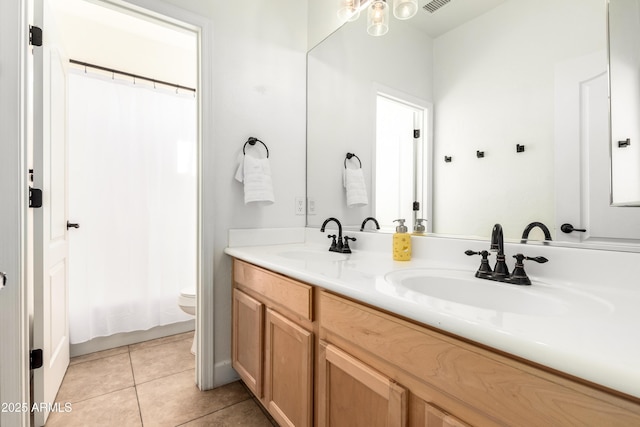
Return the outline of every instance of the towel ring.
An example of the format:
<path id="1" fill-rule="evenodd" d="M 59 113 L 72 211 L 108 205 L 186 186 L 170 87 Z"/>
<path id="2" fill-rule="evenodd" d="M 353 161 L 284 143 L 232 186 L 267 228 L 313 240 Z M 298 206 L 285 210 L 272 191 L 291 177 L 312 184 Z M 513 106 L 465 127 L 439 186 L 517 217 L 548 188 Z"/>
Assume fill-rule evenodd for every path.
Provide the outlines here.
<path id="1" fill-rule="evenodd" d="M 344 161 L 344 165 L 345 169 L 347 168 L 346 161 L 352 159 L 353 157 L 357 158 L 360 165 L 360 168 L 362 168 L 362 164 L 361 161 L 357 155 L 353 153 L 347 153 Z"/>
<path id="2" fill-rule="evenodd" d="M 269 157 L 269 150 L 265 143 L 262 141 L 254 137 L 249 137 L 249 138 L 245 143 L 243 147 L 243 156 L 245 153 L 245 149 L 247 144 L 253 146 L 257 143 L 255 142 L 260 142 L 265 148 L 267 156 L 268 159 Z"/>

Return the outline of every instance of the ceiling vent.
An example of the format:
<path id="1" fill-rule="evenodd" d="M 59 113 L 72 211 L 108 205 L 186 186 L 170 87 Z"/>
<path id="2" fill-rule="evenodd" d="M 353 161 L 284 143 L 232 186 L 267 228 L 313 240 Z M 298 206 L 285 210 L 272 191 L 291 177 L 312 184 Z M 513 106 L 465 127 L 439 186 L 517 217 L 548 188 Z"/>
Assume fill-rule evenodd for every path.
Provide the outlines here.
<path id="1" fill-rule="evenodd" d="M 432 0 L 424 6 L 422 8 L 429 12 L 433 13 L 451 1 L 449 0 Z"/>

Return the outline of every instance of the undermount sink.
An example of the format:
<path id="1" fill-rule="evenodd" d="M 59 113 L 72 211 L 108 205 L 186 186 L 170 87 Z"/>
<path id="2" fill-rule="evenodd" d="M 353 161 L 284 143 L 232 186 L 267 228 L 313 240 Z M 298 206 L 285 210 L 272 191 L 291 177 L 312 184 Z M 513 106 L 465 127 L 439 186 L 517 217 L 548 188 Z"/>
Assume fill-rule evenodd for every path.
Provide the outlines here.
<path id="1" fill-rule="evenodd" d="M 282 257 L 294 260 L 323 262 L 342 261 L 348 259 L 347 254 L 345 254 L 334 252 L 330 252 L 327 250 L 323 250 L 303 249 L 305 250 L 288 251 L 277 254 Z"/>
<path id="2" fill-rule="evenodd" d="M 396 288 L 396 292 L 419 302 L 433 305 L 454 304 L 498 312 L 540 316 L 559 316 L 569 314 L 592 314 L 611 312 L 613 309 L 610 303 L 600 298 L 572 289 L 533 280 L 532 286 L 521 286 L 479 279 L 474 276 L 474 272 L 458 270 L 424 268 L 393 271 L 385 275 L 385 280 Z"/>

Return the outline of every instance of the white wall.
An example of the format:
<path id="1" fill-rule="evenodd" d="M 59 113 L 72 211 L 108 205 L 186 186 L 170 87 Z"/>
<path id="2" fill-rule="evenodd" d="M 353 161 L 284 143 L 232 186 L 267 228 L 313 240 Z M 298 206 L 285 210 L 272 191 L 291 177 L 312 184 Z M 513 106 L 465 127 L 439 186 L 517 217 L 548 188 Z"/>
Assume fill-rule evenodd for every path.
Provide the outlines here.
<path id="1" fill-rule="evenodd" d="M 215 277 L 215 362 L 221 365 L 230 360 L 231 302 L 231 263 L 229 257 L 222 253 L 227 244 L 227 231 L 231 228 L 276 227 L 301 227 L 305 225 L 305 217 L 294 215 L 294 197 L 305 195 L 305 106 L 307 27 L 307 13 L 306 2 L 297 0 L 208 1 L 192 0 L 169 0 L 175 5 L 211 19 L 213 26 L 213 75 L 203 77 L 213 80 L 214 112 L 212 117 L 206 117 L 213 127 L 214 139 L 203 143 L 215 146 L 215 163 L 204 166 L 215 169 L 216 180 L 215 197 L 216 211 L 215 218 L 203 218 L 208 222 L 215 221 L 214 267 Z M 257 137 L 269 146 L 276 203 L 263 207 L 244 205 L 242 185 L 234 180 L 237 157 L 249 135 Z"/>
<path id="2" fill-rule="evenodd" d="M 308 4 L 308 49 L 310 50 L 343 24 L 337 17 L 337 10 L 338 0 L 307 0 Z"/>
<path id="3" fill-rule="evenodd" d="M 436 39 L 434 45 L 435 136 L 434 231 L 442 233 L 488 236 L 494 223 L 502 223 L 506 236 L 519 237 L 528 222 L 540 221 L 551 227 L 554 223 L 554 180 L 569 177 L 554 177 L 554 144 L 563 142 L 554 140 L 554 85 L 555 65 L 563 61 L 605 49 L 605 2 L 600 0 L 510 0 L 486 14 Z M 525 153 L 516 154 L 515 144 L 525 144 Z M 486 158 L 477 160 L 475 150 L 484 150 Z M 443 161 L 445 155 L 454 157 L 450 164 Z"/>

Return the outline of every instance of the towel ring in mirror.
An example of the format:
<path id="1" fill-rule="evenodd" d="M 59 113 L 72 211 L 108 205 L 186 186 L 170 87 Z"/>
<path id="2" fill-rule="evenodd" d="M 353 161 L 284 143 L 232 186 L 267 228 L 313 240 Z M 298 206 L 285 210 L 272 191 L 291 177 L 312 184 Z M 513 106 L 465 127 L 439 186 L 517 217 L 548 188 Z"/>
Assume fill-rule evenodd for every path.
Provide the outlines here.
<path id="1" fill-rule="evenodd" d="M 254 137 L 249 137 L 249 138 L 245 143 L 243 147 L 243 156 L 245 153 L 245 149 L 247 144 L 253 146 L 257 143 L 255 142 L 260 142 L 265 148 L 267 156 L 265 157 L 269 158 L 269 150 L 265 143 L 262 141 Z"/>
<path id="2" fill-rule="evenodd" d="M 362 164 L 361 161 L 357 155 L 353 153 L 347 153 L 344 161 L 344 165 L 345 169 L 347 168 L 346 161 L 351 159 L 354 157 L 358 160 L 360 167 L 361 168 L 362 168 Z"/>

